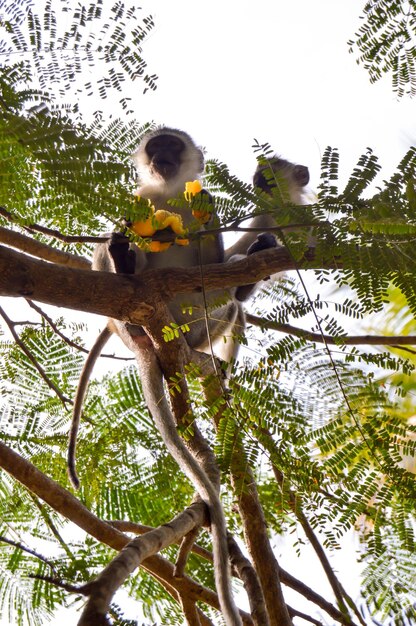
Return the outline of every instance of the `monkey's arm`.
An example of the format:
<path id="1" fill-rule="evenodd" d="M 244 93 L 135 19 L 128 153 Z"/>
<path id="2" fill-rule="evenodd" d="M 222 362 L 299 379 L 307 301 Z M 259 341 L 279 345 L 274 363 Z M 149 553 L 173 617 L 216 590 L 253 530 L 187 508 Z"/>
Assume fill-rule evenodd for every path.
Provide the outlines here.
<path id="1" fill-rule="evenodd" d="M 276 227 L 276 222 L 271 215 L 263 214 L 265 215 L 259 215 L 253 218 L 253 220 L 249 223 L 248 228 L 253 229 L 253 230 L 247 232 L 240 237 L 233 245 L 226 249 L 224 255 L 227 262 L 231 257 L 237 255 L 246 255 L 249 248 L 256 240 L 259 234 L 259 229 L 268 229 Z"/>
<path id="2" fill-rule="evenodd" d="M 76 440 L 79 427 L 84 398 L 87 390 L 88 384 L 93 368 L 105 345 L 111 336 L 113 332 L 111 328 L 111 323 L 108 323 L 98 336 L 88 355 L 83 367 L 79 380 L 74 402 L 71 427 L 69 436 L 68 455 L 68 473 L 73 486 L 78 489 L 80 483 L 76 471 L 75 462 L 76 444 Z"/>
<path id="3" fill-rule="evenodd" d="M 249 247 L 246 254 L 248 256 L 262 250 L 273 248 L 277 247 L 276 239 L 272 233 L 266 233 L 259 234 L 256 239 Z M 255 290 L 258 283 L 252 283 L 254 284 L 242 285 L 236 289 L 235 296 L 238 301 L 243 302 L 251 296 Z"/>

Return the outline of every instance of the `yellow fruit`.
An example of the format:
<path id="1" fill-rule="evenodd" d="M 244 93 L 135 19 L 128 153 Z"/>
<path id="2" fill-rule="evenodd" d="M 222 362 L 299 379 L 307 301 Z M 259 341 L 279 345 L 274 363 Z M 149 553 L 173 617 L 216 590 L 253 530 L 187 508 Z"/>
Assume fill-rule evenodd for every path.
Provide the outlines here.
<path id="1" fill-rule="evenodd" d="M 142 237 L 147 237 L 152 236 L 156 232 L 156 228 L 154 226 L 152 222 L 154 217 L 150 217 L 145 220 L 133 222 L 130 227 L 133 232 Z"/>

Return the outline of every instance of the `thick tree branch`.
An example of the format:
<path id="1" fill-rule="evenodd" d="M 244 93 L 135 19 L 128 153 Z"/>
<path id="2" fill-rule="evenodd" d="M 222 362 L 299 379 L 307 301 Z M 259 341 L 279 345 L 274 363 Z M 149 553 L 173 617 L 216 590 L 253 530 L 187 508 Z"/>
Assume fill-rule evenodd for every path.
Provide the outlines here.
<path id="1" fill-rule="evenodd" d="M 290 270 L 299 267 L 284 248 L 276 248 L 259 252 L 238 262 L 203 266 L 203 274 L 200 267 L 188 268 L 167 268 L 155 270 L 148 270 L 139 275 L 119 275 L 106 272 L 93 272 L 85 270 L 78 270 L 38 260 L 0 245 L 0 295 L 14 297 L 23 297 L 53 305 L 99 314 L 137 324 L 145 324 L 152 316 L 154 312 L 149 294 L 155 293 L 167 301 L 179 293 L 187 293 L 200 290 L 203 284 L 207 291 L 261 280 L 272 273 Z M 310 268 L 313 257 L 313 249 L 306 256 Z M 339 268 L 335 261 L 325 266 L 329 268 Z M 117 299 L 108 297 L 108 293 L 117 293 Z"/>
<path id="2" fill-rule="evenodd" d="M 227 537 L 231 564 L 242 581 L 249 600 L 251 613 L 255 626 L 264 626 L 270 622 L 267 614 L 263 593 L 258 576 L 252 564 L 243 554 L 235 539 L 229 533 Z"/>
<path id="3" fill-rule="evenodd" d="M 83 592 L 89 592 L 90 596 L 79 622 L 79 626 L 85 626 L 95 624 L 107 623 L 105 619 L 113 596 L 129 575 L 148 557 L 178 541 L 195 528 L 201 526 L 205 515 L 204 507 L 200 503 L 195 503 L 171 521 L 129 542 L 94 581 L 84 586 Z"/>
<path id="4" fill-rule="evenodd" d="M 109 520 L 108 522 L 117 529 L 123 532 L 129 532 L 142 535 L 151 530 L 153 530 L 153 527 L 133 522 L 126 520 Z M 193 543 L 191 551 L 206 560 L 212 562 L 213 560 L 212 552 L 195 543 Z"/>
<path id="5" fill-rule="evenodd" d="M 342 624 L 346 623 L 344 615 L 332 604 L 305 584 L 283 569 L 279 566 L 279 575 L 282 583 L 302 595 L 309 601 L 313 603 L 326 612 L 334 619 Z M 249 560 L 242 554 L 240 548 L 230 534 L 228 537 L 231 563 L 242 581 L 250 598 L 251 593 L 257 594 L 254 578 L 255 571 Z M 109 522 L 116 528 L 124 532 L 131 532 L 141 534 L 153 529 L 153 527 L 139 524 L 133 522 L 120 520 Z M 194 543 L 192 552 L 213 563 L 213 557 L 211 552 Z M 260 618 L 258 624 L 264 624 Z M 253 620 L 257 619 L 253 613 Z"/>

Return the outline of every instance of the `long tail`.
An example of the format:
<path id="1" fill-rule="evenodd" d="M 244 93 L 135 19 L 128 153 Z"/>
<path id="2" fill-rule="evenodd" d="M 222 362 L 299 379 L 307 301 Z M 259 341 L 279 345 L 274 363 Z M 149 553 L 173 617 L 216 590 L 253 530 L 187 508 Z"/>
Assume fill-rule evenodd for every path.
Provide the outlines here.
<path id="1" fill-rule="evenodd" d="M 75 462 L 77 434 L 79 429 L 83 403 L 86 393 L 90 377 L 95 364 L 109 338 L 113 335 L 108 325 L 99 334 L 87 357 L 81 372 L 75 397 L 74 402 L 71 427 L 69 437 L 67 462 L 68 468 L 68 475 L 74 487 L 78 489 L 80 484 L 76 470 Z"/>
<path id="2" fill-rule="evenodd" d="M 201 497 L 208 507 L 210 516 L 213 547 L 215 579 L 221 608 L 227 626 L 243 626 L 239 613 L 232 596 L 228 557 L 227 534 L 226 524 L 221 503 L 217 491 L 206 474 L 188 450 L 177 432 L 176 425 L 165 395 L 163 383 L 163 376 L 155 354 L 152 349 L 143 349 L 135 350 L 138 361 L 138 367 L 144 395 L 149 410 L 169 452 L 191 481 Z"/>

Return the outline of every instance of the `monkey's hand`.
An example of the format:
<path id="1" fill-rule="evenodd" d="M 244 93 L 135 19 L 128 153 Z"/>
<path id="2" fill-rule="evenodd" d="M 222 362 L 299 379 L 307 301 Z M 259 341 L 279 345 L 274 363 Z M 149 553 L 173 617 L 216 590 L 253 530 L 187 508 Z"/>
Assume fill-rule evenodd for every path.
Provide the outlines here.
<path id="1" fill-rule="evenodd" d="M 247 256 L 252 254 L 261 250 L 277 247 L 276 237 L 271 233 L 266 232 L 258 235 L 255 241 L 251 244 L 247 250 Z"/>
<path id="2" fill-rule="evenodd" d="M 136 257 L 134 251 L 130 249 L 130 242 L 126 235 L 120 232 L 116 232 L 111 234 L 108 244 L 109 253 L 113 260 L 116 273 L 134 274 Z"/>

